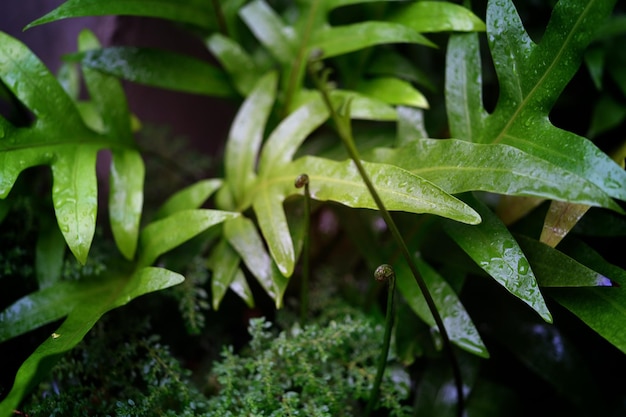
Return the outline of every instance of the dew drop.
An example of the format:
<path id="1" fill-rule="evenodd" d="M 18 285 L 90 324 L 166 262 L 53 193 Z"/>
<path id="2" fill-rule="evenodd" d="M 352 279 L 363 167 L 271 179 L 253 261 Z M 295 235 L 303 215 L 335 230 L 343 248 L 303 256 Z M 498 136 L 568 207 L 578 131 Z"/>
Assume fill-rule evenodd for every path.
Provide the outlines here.
<path id="1" fill-rule="evenodd" d="M 517 269 L 518 274 L 522 275 L 526 275 L 529 271 L 530 267 L 528 261 L 524 258 L 520 258 L 518 262 Z"/>

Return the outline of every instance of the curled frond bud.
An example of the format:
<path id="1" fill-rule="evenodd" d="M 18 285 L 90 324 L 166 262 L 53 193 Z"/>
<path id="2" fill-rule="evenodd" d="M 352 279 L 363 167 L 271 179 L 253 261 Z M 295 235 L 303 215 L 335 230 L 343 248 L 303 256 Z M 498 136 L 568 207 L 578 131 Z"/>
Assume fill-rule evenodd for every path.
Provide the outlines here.
<path id="1" fill-rule="evenodd" d="M 296 179 L 294 184 L 296 188 L 301 188 L 309 184 L 309 178 L 307 174 L 300 174 Z"/>
<path id="2" fill-rule="evenodd" d="M 383 264 L 376 268 L 376 269 L 374 273 L 374 276 L 377 281 L 381 282 L 385 281 L 389 281 L 395 277 L 395 273 L 391 265 L 387 264 Z"/>

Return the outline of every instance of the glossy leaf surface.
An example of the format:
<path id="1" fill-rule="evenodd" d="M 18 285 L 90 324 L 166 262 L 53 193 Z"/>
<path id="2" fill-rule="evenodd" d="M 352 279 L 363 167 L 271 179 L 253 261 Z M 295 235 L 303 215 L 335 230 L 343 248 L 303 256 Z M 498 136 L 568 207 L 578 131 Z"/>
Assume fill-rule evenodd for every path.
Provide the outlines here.
<path id="1" fill-rule="evenodd" d="M 75 282 L 59 282 L 58 288 L 52 287 L 33 294 L 30 300 L 25 297 L 3 312 L 0 318 L 3 329 L 17 325 L 11 322 L 11 318 L 18 318 L 24 325 L 21 330 L 29 330 L 42 324 L 48 323 L 64 316 L 68 316 L 58 329 L 37 348 L 20 367 L 16 376 L 14 385 L 8 395 L 0 404 L 0 416 L 10 417 L 22 399 L 44 378 L 61 355 L 70 350 L 79 343 L 99 318 L 109 311 L 126 304 L 138 296 L 175 285 L 185 280 L 181 275 L 161 268 L 148 267 L 139 269 L 133 273 L 114 273 L 105 278 Z"/>
<path id="2" fill-rule="evenodd" d="M 448 46 L 446 84 L 447 103 L 452 136 L 465 140 L 480 143 L 507 144 L 564 169 L 577 178 L 569 184 L 591 182 L 609 197 L 626 199 L 626 173 L 589 140 L 553 126 L 548 119 L 549 111 L 580 65 L 584 49 L 593 38 L 595 29 L 599 27 L 612 10 L 615 1 L 593 1 L 589 2 L 561 1 L 555 6 L 551 19 L 539 44 L 535 44 L 527 34 L 511 1 L 489 2 L 487 14 L 487 34 L 492 57 L 500 85 L 500 95 L 495 110 L 490 115 L 485 112 L 481 98 L 481 69 L 477 36 L 470 34 L 453 36 Z"/>
<path id="3" fill-rule="evenodd" d="M 217 27 L 214 12 L 210 7 L 209 3 L 196 0 L 165 1 L 159 0 L 112 0 L 104 2 L 97 0 L 68 0 L 49 13 L 29 24 L 26 28 L 62 19 L 89 16 L 122 15 L 141 16 L 162 18 L 195 25 L 207 29 Z"/>
<path id="4" fill-rule="evenodd" d="M 547 322 L 552 322 L 552 317 L 541 293 L 529 262 L 515 239 L 506 227 L 488 207 L 471 195 L 465 195 L 464 200 L 470 204 L 480 214 L 482 221 L 479 225 L 471 226 L 455 222 L 445 222 L 445 230 L 460 247 L 483 269 L 500 284 L 534 310 Z"/>
<path id="5" fill-rule="evenodd" d="M 453 289 L 449 285 L 437 272 L 425 262 L 418 258 L 416 262 L 420 272 L 431 294 L 443 321 L 450 340 L 459 347 L 481 357 L 489 357 L 489 353 L 469 315 L 461 303 Z M 395 265 L 398 290 L 418 316 L 430 326 L 435 326 L 435 321 L 430 312 L 422 294 L 405 262 L 401 262 Z"/>
<path id="6" fill-rule="evenodd" d="M 214 310 L 218 310 L 221 302 L 226 293 L 227 289 L 232 285 L 238 272 L 240 273 L 239 266 L 241 259 L 237 252 L 231 246 L 226 239 L 222 239 L 211 253 L 210 257 L 207 261 L 207 268 L 213 271 L 211 282 L 212 306 Z"/>
<path id="7" fill-rule="evenodd" d="M 223 183 L 220 179 L 207 179 L 198 182 L 180 190 L 170 197 L 166 201 L 155 215 L 155 220 L 163 218 L 183 210 L 194 209 L 200 208 L 209 198 Z"/>
<path id="8" fill-rule="evenodd" d="M 376 149 L 371 156 L 371 160 L 397 165 L 436 184 L 451 194 L 479 190 L 509 195 L 534 196 L 606 207 L 618 211 L 623 211 L 605 192 L 594 183 L 583 179 L 557 165 L 544 160 L 524 151 L 505 144 L 478 144 L 455 139 L 440 140 L 430 139 L 419 139 L 396 149 Z"/>
<path id="9" fill-rule="evenodd" d="M 245 197 L 248 188 L 256 177 L 255 169 L 257 156 L 262 142 L 265 126 L 274 102 L 276 91 L 277 77 L 276 73 L 269 73 L 258 81 L 255 88 L 243 103 L 234 120 L 229 134 L 224 156 L 225 170 L 225 178 L 236 203 L 240 203 Z"/>
<path id="10" fill-rule="evenodd" d="M 288 282 L 287 278 L 280 274 L 266 250 L 263 243 L 262 239 L 252 221 L 244 217 L 240 217 L 224 223 L 224 235 L 232 247 L 238 252 L 246 266 L 255 277 L 267 293 L 275 300 L 277 308 L 282 307 L 282 298 Z"/>
<path id="11" fill-rule="evenodd" d="M 55 211 L 59 227 L 71 251 L 81 263 L 85 262 L 94 233 L 97 207 L 96 157 L 99 150 L 109 147 L 115 149 L 112 173 L 111 223 L 119 249 L 127 258 L 133 256 L 137 241 L 139 214 L 141 210 L 143 175 L 143 164 L 135 152 L 130 129 L 130 118 L 123 93 L 116 79 L 86 71 L 85 82 L 94 99 L 90 103 L 99 124 L 98 132 L 87 127 L 72 100 L 39 60 L 21 43 L 5 34 L 0 34 L 0 76 L 21 102 L 32 111 L 37 120 L 32 126 L 16 128 L 1 117 L 2 134 L 0 140 L 0 197 L 6 197 L 21 170 L 37 165 L 50 165 L 53 173 L 53 184 L 52 193 Z M 81 35 L 83 47 L 97 46 L 97 41 L 87 31 Z"/>
<path id="12" fill-rule="evenodd" d="M 178 211 L 164 219 L 158 220 L 150 224 L 143 229 L 140 236 L 140 243 L 142 248 L 141 255 L 138 262 L 140 266 L 147 266 L 153 263 L 159 256 L 176 247 L 207 229 L 224 221 L 239 216 L 239 213 L 216 210 L 202 209 L 196 209 L 194 210 L 184 210 Z"/>
<path id="13" fill-rule="evenodd" d="M 420 1 L 407 4 L 392 15 L 389 20 L 398 23 L 400 23 L 420 32 L 461 31 L 485 31 L 485 24 L 469 10 L 456 4 L 446 2 L 424 1 Z"/>
<path id="14" fill-rule="evenodd" d="M 169 51 L 146 48 L 128 47 L 110 47 L 88 51 L 74 55 L 71 59 L 80 61 L 83 66 L 127 80 L 155 87 L 190 93 L 222 97 L 228 97 L 237 96 L 224 72 L 220 69 L 202 60 L 185 55 Z"/>
<path id="15" fill-rule="evenodd" d="M 531 266 L 535 272 L 540 286 L 545 287 L 576 287 L 613 286 L 612 277 L 608 277 L 585 266 L 560 251 L 556 250 L 545 244 L 530 238 L 518 235 L 517 239 L 521 247 L 526 255 Z"/>

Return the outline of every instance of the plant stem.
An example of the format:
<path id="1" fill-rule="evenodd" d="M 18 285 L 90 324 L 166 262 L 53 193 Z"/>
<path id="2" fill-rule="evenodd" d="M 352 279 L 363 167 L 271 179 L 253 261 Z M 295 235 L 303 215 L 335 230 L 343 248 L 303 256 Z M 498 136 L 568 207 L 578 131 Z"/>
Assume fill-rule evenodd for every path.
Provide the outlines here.
<path id="1" fill-rule="evenodd" d="M 302 269 L 300 295 L 300 320 L 303 325 L 306 321 L 308 310 L 309 277 L 310 245 L 310 214 L 311 200 L 309 186 L 309 178 L 307 174 L 300 174 L 296 180 L 295 185 L 298 188 L 304 187 L 304 227 L 303 236 L 302 259 Z"/>
<path id="2" fill-rule="evenodd" d="M 226 22 L 226 21 L 222 8 L 220 4 L 220 0 L 212 0 L 212 4 L 214 11 L 216 15 L 217 21 L 221 34 L 228 36 L 228 28 Z"/>
<path id="3" fill-rule="evenodd" d="M 378 267 L 375 273 L 376 281 L 386 280 L 388 284 L 388 288 L 385 327 L 383 346 L 379 359 L 374 384 L 371 391 L 365 415 L 369 416 L 378 402 L 380 387 L 386 366 L 389 352 L 391 337 L 391 332 L 393 327 L 394 315 L 395 274 L 391 266 L 386 264 Z"/>
<path id="4" fill-rule="evenodd" d="M 331 102 L 326 83 L 327 72 L 320 77 L 315 71 L 314 65 L 320 66 L 321 62 L 313 62 L 310 67 L 310 74 L 326 105 L 332 118 L 336 125 L 337 131 L 349 155 L 356 167 L 387 226 L 407 263 L 422 293 L 442 338 L 443 345 L 451 365 L 456 385 L 458 402 L 457 415 L 461 417 L 464 409 L 463 386 L 461 372 L 446 329 L 433 298 L 415 263 L 411 254 L 400 232 L 378 193 L 362 163 L 359 153 L 352 136 L 349 114 L 349 102 L 346 114 L 340 115 Z"/>

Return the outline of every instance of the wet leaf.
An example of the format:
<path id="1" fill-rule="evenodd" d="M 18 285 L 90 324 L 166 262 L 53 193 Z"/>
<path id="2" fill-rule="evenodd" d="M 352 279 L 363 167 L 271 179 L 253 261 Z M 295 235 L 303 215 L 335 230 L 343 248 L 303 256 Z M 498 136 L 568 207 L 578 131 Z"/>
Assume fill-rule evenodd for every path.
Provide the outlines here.
<path id="1" fill-rule="evenodd" d="M 357 88 L 358 91 L 364 94 L 378 99 L 392 105 L 400 105 L 417 107 L 427 109 L 429 106 L 426 97 L 409 83 L 400 79 L 388 77 L 382 78 L 382 77 L 360 82 Z"/>
<path id="2" fill-rule="evenodd" d="M 451 342 L 465 350 L 481 357 L 488 358 L 489 354 L 474 324 L 456 294 L 444 279 L 431 267 L 424 261 L 417 257 L 416 262 L 419 270 L 431 294 L 444 323 L 447 332 Z M 413 277 L 408 265 L 404 261 L 395 263 L 396 276 L 398 289 L 413 311 L 430 326 L 435 326 L 435 322 L 423 296 Z"/>
<path id="3" fill-rule="evenodd" d="M 224 235 L 230 244 L 238 253 L 248 269 L 255 277 L 267 293 L 275 300 L 278 309 L 282 305 L 282 298 L 288 282 L 288 279 L 281 275 L 266 250 L 263 243 L 262 239 L 252 221 L 244 217 L 241 217 L 224 222 Z"/>
<path id="4" fill-rule="evenodd" d="M 601 286 L 613 286 L 612 277 L 608 277 L 589 268 L 580 263 L 561 252 L 545 244 L 533 239 L 520 235 L 516 237 L 530 264 L 536 275 L 538 283 L 542 287 L 578 287 Z"/>
<path id="5" fill-rule="evenodd" d="M 446 2 L 426 1 L 420 1 L 412 3 L 400 8 L 388 20 L 398 23 L 400 23 L 420 32 L 426 33 L 430 32 L 453 31 L 461 32 L 464 31 L 485 31 L 485 24 L 469 10 L 464 7 L 451 3 Z"/>
<path id="6" fill-rule="evenodd" d="M 527 34 L 511 0 L 489 2 L 487 13 L 487 31 L 490 50 L 500 85 L 500 94 L 495 110 L 487 115 L 481 101 L 481 67 L 477 36 L 473 34 L 453 35 L 448 46 L 446 88 L 448 111 L 452 136 L 477 143 L 507 144 L 569 172 L 575 178 L 566 186 L 571 188 L 584 182 L 592 183 L 608 197 L 626 199 L 626 172 L 589 140 L 553 126 L 548 119 L 550 110 L 579 67 L 585 49 L 614 7 L 615 1 L 597 1 L 587 2 L 561 1 L 555 6 L 551 18 L 539 44 L 534 43 Z"/>
<path id="7" fill-rule="evenodd" d="M 225 73 L 220 69 L 202 60 L 174 52 L 148 48 L 126 47 L 118 46 L 92 50 L 70 56 L 66 59 L 78 61 L 84 66 L 100 72 L 141 84 L 172 90 L 196 94 L 223 97 L 237 96 Z"/>
<path id="8" fill-rule="evenodd" d="M 432 182 L 451 194 L 478 190 L 510 195 L 540 197 L 610 208 L 618 212 L 624 212 L 616 202 L 592 181 L 583 179 L 558 165 L 551 163 L 523 150 L 504 144 L 482 144 L 453 139 L 440 140 L 434 139 L 420 139 L 395 149 L 380 148 L 363 157 L 376 161 L 396 165 Z"/>
<path id="9" fill-rule="evenodd" d="M 239 213 L 216 210 L 201 209 L 178 211 L 165 218 L 151 223 L 144 228 L 140 235 L 141 253 L 138 262 L 139 266 L 147 266 L 152 264 L 158 257 L 211 227 L 221 223 L 226 220 L 238 217 Z"/>
<path id="10" fill-rule="evenodd" d="M 468 203 L 480 214 L 482 221 L 479 225 L 473 226 L 466 225 L 456 222 L 446 222 L 444 229 L 452 238 L 477 264 L 506 289 L 533 309 L 547 322 L 552 323 L 552 317 L 539 288 L 529 262 L 515 239 L 506 227 L 488 207 L 471 195 L 467 194 L 462 199 Z"/>
<path id="11" fill-rule="evenodd" d="M 224 157 L 226 183 L 236 203 L 240 204 L 246 196 L 248 189 L 256 177 L 255 169 L 257 156 L 263 139 L 264 129 L 275 99 L 277 78 L 277 73 L 269 73 L 258 81 L 254 90 L 243 103 L 234 120 L 229 134 Z"/>
<path id="12" fill-rule="evenodd" d="M 172 2 L 157 0 L 109 0 L 105 2 L 97 0 L 68 0 L 52 11 L 28 25 L 25 29 L 46 23 L 68 18 L 91 16 L 120 15 L 141 16 L 160 18 L 196 25 L 203 28 L 210 29 L 217 27 L 214 11 L 210 7 L 209 3 L 196 0 L 183 0 Z"/>
<path id="13" fill-rule="evenodd" d="M 125 305 L 136 297 L 181 283 L 185 279 L 180 275 L 162 268 L 146 267 L 130 273 L 123 272 L 111 273 L 106 277 L 75 282 L 64 281 L 30 295 L 19 300 L 0 314 L 0 329 L 11 331 L 14 336 L 16 331 L 26 331 L 61 318 L 67 316 L 62 325 L 33 352 L 21 366 L 17 373 L 14 384 L 9 393 L 0 404 L 0 416 L 11 416 L 22 400 L 49 372 L 59 358 L 79 343 L 91 328 L 104 314 L 113 309 Z M 3 337 L 12 336 L 4 333 Z"/>
<path id="14" fill-rule="evenodd" d="M 222 186 L 223 181 L 219 179 L 206 179 L 191 185 L 178 191 L 166 200 L 154 217 L 154 220 L 164 218 L 170 215 L 183 210 L 200 208 L 218 188 Z"/>
<path id="15" fill-rule="evenodd" d="M 237 252 L 231 247 L 227 240 L 222 239 L 213 250 L 207 262 L 207 268 L 213 272 L 211 280 L 212 306 L 214 310 L 218 310 L 221 302 L 226 293 L 227 289 L 232 285 L 238 273 L 241 273 L 239 266 L 241 259 Z"/>

